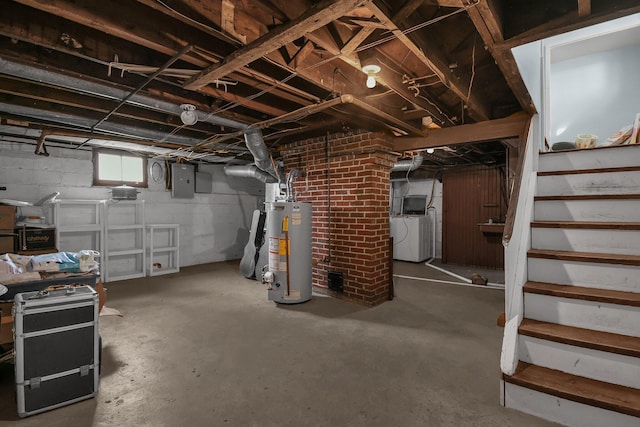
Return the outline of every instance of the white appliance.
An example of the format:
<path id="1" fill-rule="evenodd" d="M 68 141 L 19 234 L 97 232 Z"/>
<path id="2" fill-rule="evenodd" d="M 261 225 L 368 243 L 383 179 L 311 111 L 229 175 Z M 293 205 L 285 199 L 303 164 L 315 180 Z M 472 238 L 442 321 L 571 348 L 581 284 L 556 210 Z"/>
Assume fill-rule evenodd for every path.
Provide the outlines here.
<path id="1" fill-rule="evenodd" d="M 393 259 L 402 261 L 421 262 L 431 257 L 431 245 L 429 236 L 430 230 L 430 221 L 428 215 L 403 215 L 390 218 L 390 234 L 393 238 Z"/>

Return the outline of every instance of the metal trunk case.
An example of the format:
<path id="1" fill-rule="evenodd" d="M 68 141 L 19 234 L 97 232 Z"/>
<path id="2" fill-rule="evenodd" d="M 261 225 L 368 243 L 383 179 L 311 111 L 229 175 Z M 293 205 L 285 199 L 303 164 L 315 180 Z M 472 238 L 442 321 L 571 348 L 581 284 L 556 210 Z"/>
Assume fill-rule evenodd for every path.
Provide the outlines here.
<path id="1" fill-rule="evenodd" d="M 24 417 L 93 397 L 97 394 L 99 385 L 99 374 L 100 352 L 98 324 L 98 293 L 89 286 L 79 286 L 50 291 L 16 293 L 14 304 L 15 372 L 17 391 L 18 415 Z"/>

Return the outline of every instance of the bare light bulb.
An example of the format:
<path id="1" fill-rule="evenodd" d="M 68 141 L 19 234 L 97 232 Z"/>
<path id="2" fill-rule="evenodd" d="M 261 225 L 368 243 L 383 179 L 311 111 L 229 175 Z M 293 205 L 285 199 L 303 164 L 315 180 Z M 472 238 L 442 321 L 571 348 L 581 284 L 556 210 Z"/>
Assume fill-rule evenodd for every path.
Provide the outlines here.
<path id="1" fill-rule="evenodd" d="M 426 150 L 428 154 L 433 154 L 435 151 L 435 149 L 433 148 L 429 148 Z"/>
<path id="2" fill-rule="evenodd" d="M 367 88 L 374 88 L 376 85 L 376 80 L 374 76 L 375 75 L 370 74 L 367 78 L 366 83 Z"/>

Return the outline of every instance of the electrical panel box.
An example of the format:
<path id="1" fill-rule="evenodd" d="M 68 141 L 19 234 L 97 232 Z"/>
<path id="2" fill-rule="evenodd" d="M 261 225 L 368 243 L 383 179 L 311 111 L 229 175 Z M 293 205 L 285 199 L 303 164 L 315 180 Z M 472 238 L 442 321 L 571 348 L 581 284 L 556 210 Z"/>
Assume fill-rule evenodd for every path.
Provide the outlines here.
<path id="1" fill-rule="evenodd" d="M 175 163 L 171 165 L 172 191 L 172 198 L 194 198 L 195 182 L 194 166 L 192 165 Z"/>
<path id="2" fill-rule="evenodd" d="M 195 172 L 195 193 L 212 193 L 213 189 L 212 180 L 212 175 L 207 172 Z"/>

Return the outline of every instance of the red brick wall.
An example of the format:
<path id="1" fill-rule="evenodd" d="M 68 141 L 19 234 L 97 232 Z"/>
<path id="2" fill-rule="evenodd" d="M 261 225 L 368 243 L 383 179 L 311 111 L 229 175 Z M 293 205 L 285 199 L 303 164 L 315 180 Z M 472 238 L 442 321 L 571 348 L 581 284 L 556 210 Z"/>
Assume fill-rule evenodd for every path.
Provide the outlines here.
<path id="1" fill-rule="evenodd" d="M 288 145 L 281 152 L 286 172 L 295 167 L 304 173 L 305 177 L 297 179 L 294 187 L 298 201 L 311 202 L 313 207 L 313 285 L 328 294 L 328 271 L 342 272 L 344 277 L 344 296 L 348 299 L 370 306 L 382 303 L 389 298 L 389 249 L 389 173 L 397 157 L 391 153 L 392 143 L 385 135 L 367 133 L 354 136 L 338 136 L 302 141 Z M 329 208 L 329 187 L 331 203 Z"/>

